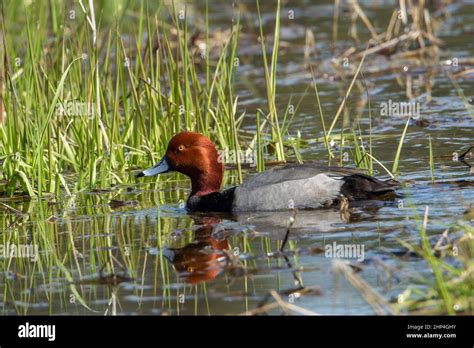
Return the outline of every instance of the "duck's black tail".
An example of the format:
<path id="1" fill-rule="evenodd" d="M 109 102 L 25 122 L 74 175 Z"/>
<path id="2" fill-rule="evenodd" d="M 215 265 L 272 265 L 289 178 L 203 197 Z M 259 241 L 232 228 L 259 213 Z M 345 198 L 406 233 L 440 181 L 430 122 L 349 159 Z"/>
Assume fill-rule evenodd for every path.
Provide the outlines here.
<path id="1" fill-rule="evenodd" d="M 344 183 L 341 189 L 341 193 L 349 200 L 393 200 L 401 196 L 396 191 L 400 184 L 397 181 L 392 179 L 385 181 L 380 180 L 364 174 L 352 174 L 344 178 Z"/>

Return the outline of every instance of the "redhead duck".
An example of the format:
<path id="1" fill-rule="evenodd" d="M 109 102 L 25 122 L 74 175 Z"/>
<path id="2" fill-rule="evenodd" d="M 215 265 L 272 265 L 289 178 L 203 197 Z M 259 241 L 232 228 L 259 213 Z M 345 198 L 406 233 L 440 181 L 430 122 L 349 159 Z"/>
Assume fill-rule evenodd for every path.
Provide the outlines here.
<path id="1" fill-rule="evenodd" d="M 245 181 L 241 186 L 233 187 L 220 192 L 224 168 L 219 159 L 218 152 L 211 140 L 201 134 L 186 131 L 177 134 L 171 139 L 165 154 L 158 164 L 137 174 L 137 177 L 151 176 L 172 171 L 178 172 L 188 176 L 191 180 L 192 189 L 186 205 L 187 211 L 218 212 L 231 212 L 284 210 L 289 208 L 300 209 L 311 209 L 334 205 L 344 198 L 350 201 L 396 198 L 395 190 L 397 183 L 380 180 L 350 168 L 328 167 L 318 165 L 313 163 L 297 164 L 290 164 L 279 166 L 258 174 Z"/>

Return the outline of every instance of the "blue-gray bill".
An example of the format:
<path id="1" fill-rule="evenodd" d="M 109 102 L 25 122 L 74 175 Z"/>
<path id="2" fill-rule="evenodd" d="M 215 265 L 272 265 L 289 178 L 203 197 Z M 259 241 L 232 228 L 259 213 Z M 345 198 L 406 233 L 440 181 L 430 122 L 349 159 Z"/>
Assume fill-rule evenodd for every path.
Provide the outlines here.
<path id="1" fill-rule="evenodd" d="M 163 157 L 158 164 L 141 172 L 136 175 L 136 177 L 153 176 L 161 173 L 165 173 L 169 171 L 170 169 L 165 157 Z"/>

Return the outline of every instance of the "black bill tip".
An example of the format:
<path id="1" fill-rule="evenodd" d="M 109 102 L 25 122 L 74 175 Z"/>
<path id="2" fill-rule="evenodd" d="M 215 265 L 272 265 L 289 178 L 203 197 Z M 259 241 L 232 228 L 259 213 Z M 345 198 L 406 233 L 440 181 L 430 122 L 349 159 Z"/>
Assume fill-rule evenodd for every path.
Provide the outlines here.
<path id="1" fill-rule="evenodd" d="M 143 177 L 146 175 L 142 172 L 139 172 L 138 175 L 137 173 L 135 177 L 138 178 Z"/>

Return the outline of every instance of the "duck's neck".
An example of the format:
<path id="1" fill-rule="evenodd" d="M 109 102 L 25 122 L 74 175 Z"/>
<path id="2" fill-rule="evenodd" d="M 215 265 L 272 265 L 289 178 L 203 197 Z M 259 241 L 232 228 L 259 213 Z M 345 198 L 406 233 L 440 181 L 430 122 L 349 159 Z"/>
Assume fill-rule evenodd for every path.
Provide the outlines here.
<path id="1" fill-rule="evenodd" d="M 222 181 L 223 171 L 223 165 L 217 162 L 213 169 L 208 171 L 202 172 L 196 175 L 191 178 L 192 182 L 192 190 L 190 196 L 201 196 L 206 195 L 210 193 L 216 192 L 220 192 L 221 185 Z"/>

